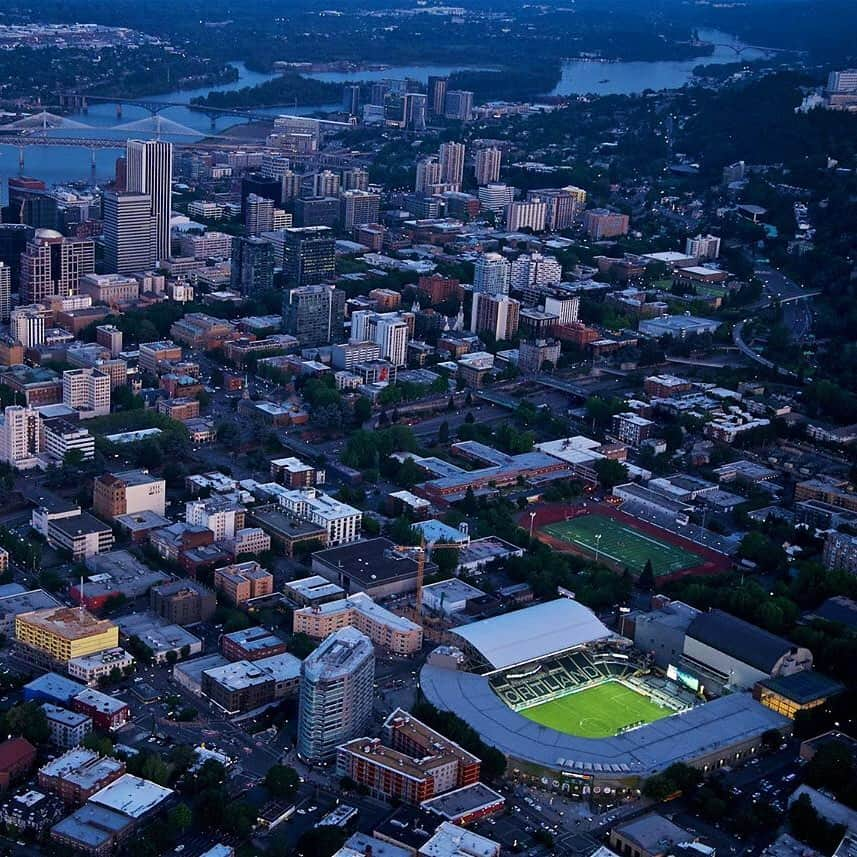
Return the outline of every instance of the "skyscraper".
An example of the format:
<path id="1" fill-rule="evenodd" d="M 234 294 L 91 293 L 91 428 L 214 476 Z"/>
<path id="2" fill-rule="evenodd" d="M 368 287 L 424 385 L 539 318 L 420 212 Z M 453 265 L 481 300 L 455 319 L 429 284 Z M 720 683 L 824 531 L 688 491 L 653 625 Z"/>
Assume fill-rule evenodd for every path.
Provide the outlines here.
<path id="1" fill-rule="evenodd" d="M 151 199 L 148 194 L 125 192 L 106 192 L 103 197 L 103 235 L 105 250 L 105 263 L 109 272 L 125 274 L 150 270 L 158 259 L 156 255 L 156 222 L 152 212 Z"/>
<path id="2" fill-rule="evenodd" d="M 478 258 L 475 264 L 473 287 L 474 293 L 501 294 L 509 294 L 510 264 L 504 257 L 497 253 L 485 253 Z"/>
<path id="3" fill-rule="evenodd" d="M 244 295 L 250 295 L 273 288 L 274 246 L 270 241 L 256 237 L 236 237 L 232 239 L 231 264 L 231 287 Z"/>
<path id="4" fill-rule="evenodd" d="M 353 190 L 367 190 L 369 182 L 369 175 L 366 169 L 358 167 L 343 170 L 342 175 L 341 189 L 344 191 Z"/>
<path id="5" fill-rule="evenodd" d="M 547 213 L 547 203 L 540 201 L 517 201 L 509 204 L 506 208 L 505 214 L 506 218 L 506 228 L 511 232 L 527 228 L 535 232 L 542 232 L 545 228 Z"/>
<path id="6" fill-rule="evenodd" d="M 318 197 L 330 197 L 337 196 L 340 190 L 340 176 L 336 173 L 330 170 L 323 170 L 315 175 L 314 182 L 314 195 Z"/>
<path id="7" fill-rule="evenodd" d="M 402 121 L 403 127 L 409 130 L 420 131 L 424 130 L 426 126 L 426 95 L 421 93 L 406 93 L 403 97 L 402 101 L 403 109 Z"/>
<path id="8" fill-rule="evenodd" d="M 275 206 L 279 206 L 282 198 L 282 177 L 268 176 L 257 173 L 252 173 L 241 179 L 241 208 L 242 220 L 246 220 L 246 213 L 247 199 L 252 195 L 272 200 Z"/>
<path id="9" fill-rule="evenodd" d="M 284 297 L 283 306 L 284 327 L 286 332 L 296 337 L 303 347 L 316 347 L 330 344 L 340 339 L 344 329 L 345 292 L 327 284 L 303 286 L 289 290 Z"/>
<path id="10" fill-rule="evenodd" d="M 15 405 L 6 407 L 4 413 L 0 419 L 0 461 L 19 469 L 31 469 L 37 465 L 36 454 L 41 451 L 40 415 L 38 411 L 25 407 Z"/>
<path id="11" fill-rule="evenodd" d="M 341 209 L 340 222 L 343 229 L 349 230 L 358 225 L 377 222 L 379 213 L 380 195 L 365 191 L 357 190 L 344 191 L 340 198 Z"/>
<path id="12" fill-rule="evenodd" d="M 297 750 L 300 756 L 309 762 L 320 762 L 331 758 L 340 744 L 365 734 L 372 713 L 375 666 L 374 648 L 370 639 L 356 628 L 344 627 L 329 636 L 302 662 L 298 724 Z"/>
<path id="13" fill-rule="evenodd" d="M 518 331 L 520 312 L 520 302 L 505 295 L 478 293 L 474 293 L 471 317 L 471 332 L 482 334 L 489 333 L 496 341 L 511 340 Z"/>
<path id="14" fill-rule="evenodd" d="M 380 357 L 399 367 L 406 365 L 407 346 L 411 331 L 409 320 L 413 323 L 413 315 L 399 312 L 378 313 L 365 310 L 359 310 L 352 313 L 351 341 L 373 342 L 379 346 Z"/>
<path id="15" fill-rule="evenodd" d="M 14 291 L 18 289 L 20 278 L 20 258 L 26 247 L 27 242 L 33 238 L 35 231 L 31 226 L 25 224 L 9 223 L 1 223 L 0 228 L 0 260 L 11 269 L 12 290 Z"/>
<path id="16" fill-rule="evenodd" d="M 21 301 L 29 303 L 40 302 L 51 296 L 67 297 L 77 294 L 81 276 L 94 272 L 95 248 L 93 240 L 68 238 L 53 230 L 39 229 L 28 243 L 21 257 Z"/>
<path id="17" fill-rule="evenodd" d="M 11 269 L 4 262 L 0 261 L 0 321 L 8 321 L 10 317 L 11 307 Z"/>
<path id="18" fill-rule="evenodd" d="M 448 82 L 448 77 L 436 76 L 429 76 L 427 83 L 427 107 L 429 115 L 433 117 L 443 116 Z"/>
<path id="19" fill-rule="evenodd" d="M 416 167 L 415 190 L 416 193 L 428 193 L 433 186 L 439 184 L 441 180 L 441 165 L 436 157 L 422 158 L 417 163 Z"/>
<path id="20" fill-rule="evenodd" d="M 448 90 L 444 102 L 444 114 L 446 118 L 455 120 L 468 121 L 472 115 L 474 93 L 471 91 Z"/>
<path id="21" fill-rule="evenodd" d="M 359 115 L 361 100 L 361 86 L 353 84 L 347 84 L 343 87 L 342 106 L 343 112 L 351 116 L 355 116 Z"/>
<path id="22" fill-rule="evenodd" d="M 257 235 L 265 231 L 270 231 L 273 227 L 274 203 L 272 199 L 259 196 L 251 193 L 244 201 L 244 226 L 249 235 Z"/>
<path id="23" fill-rule="evenodd" d="M 173 153 L 172 144 L 160 141 L 137 141 L 129 140 L 127 144 L 126 157 L 127 191 L 148 194 L 151 199 L 151 212 L 155 220 L 155 255 L 158 260 L 170 258 L 170 223 L 171 213 Z"/>
<path id="24" fill-rule="evenodd" d="M 291 228 L 283 230 L 283 268 L 286 279 L 289 283 L 300 286 L 321 283 L 335 274 L 335 244 L 331 228 L 321 226 L 300 228 Z"/>
<path id="25" fill-rule="evenodd" d="M 499 148 L 492 147 L 478 149 L 475 156 L 475 177 L 477 185 L 486 185 L 499 179 L 501 162 L 501 152 Z"/>
<path id="26" fill-rule="evenodd" d="M 452 190 L 460 190 L 463 178 L 465 154 L 465 147 L 464 143 L 449 142 L 441 144 L 439 151 L 439 158 L 441 170 L 440 182 L 452 186 Z"/>

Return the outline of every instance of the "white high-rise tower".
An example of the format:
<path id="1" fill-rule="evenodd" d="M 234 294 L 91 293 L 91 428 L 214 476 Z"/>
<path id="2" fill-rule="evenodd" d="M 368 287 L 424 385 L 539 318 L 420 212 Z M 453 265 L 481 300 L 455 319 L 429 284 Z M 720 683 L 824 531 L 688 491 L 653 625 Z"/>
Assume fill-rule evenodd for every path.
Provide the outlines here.
<path id="1" fill-rule="evenodd" d="M 172 185 L 173 151 L 172 144 L 160 141 L 141 141 L 129 140 L 127 144 L 126 157 L 126 189 L 131 192 L 147 194 L 151 197 L 151 209 L 155 222 L 155 246 L 157 260 L 170 258 L 170 228 Z"/>

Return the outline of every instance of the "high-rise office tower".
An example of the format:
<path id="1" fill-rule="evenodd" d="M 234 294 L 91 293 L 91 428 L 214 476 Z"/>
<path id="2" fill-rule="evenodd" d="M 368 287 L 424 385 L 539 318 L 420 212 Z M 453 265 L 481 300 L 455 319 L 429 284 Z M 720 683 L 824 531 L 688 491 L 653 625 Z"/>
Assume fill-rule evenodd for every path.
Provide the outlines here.
<path id="1" fill-rule="evenodd" d="M 460 190 L 464 171 L 465 147 L 464 143 L 449 142 L 441 144 L 439 149 L 440 173 L 440 180 L 442 184 L 450 185 L 452 190 Z"/>
<path id="2" fill-rule="evenodd" d="M 20 258 L 25 249 L 27 244 L 33 237 L 35 232 L 34 228 L 26 224 L 10 223 L 0 223 L 0 260 L 9 267 L 11 272 L 12 290 L 14 291 L 18 289 L 20 278 Z"/>
<path id="3" fill-rule="evenodd" d="M 425 130 L 426 124 L 426 95 L 421 93 L 407 93 L 403 96 L 402 103 L 403 112 L 402 117 L 402 126 L 408 130 L 420 131 Z"/>
<path id="4" fill-rule="evenodd" d="M 297 748 L 300 757 L 311 762 L 322 762 L 334 756 L 338 745 L 365 734 L 371 717 L 373 704 L 375 665 L 374 647 L 370 639 L 356 628 L 344 627 L 329 636 L 302 662 L 301 669 Z"/>
<path id="5" fill-rule="evenodd" d="M 331 344 L 341 339 L 344 322 L 345 292 L 327 284 L 298 287 L 290 290 L 284 296 L 283 307 L 284 329 L 297 338 L 303 347 L 317 347 Z"/>
<path id="6" fill-rule="evenodd" d="M 8 178 L 8 218 L 11 222 L 25 224 L 35 228 L 58 229 L 58 208 L 57 199 L 48 192 L 44 180 L 21 176 Z"/>
<path id="7" fill-rule="evenodd" d="M 15 405 L 6 407 L 0 421 L 0 461 L 18 469 L 31 469 L 37 465 L 36 456 L 41 450 L 40 413 L 30 408 Z"/>
<path id="8" fill-rule="evenodd" d="M 429 115 L 433 117 L 443 116 L 448 83 L 448 77 L 438 76 L 429 76 L 427 83 L 427 107 Z"/>
<path id="9" fill-rule="evenodd" d="M 416 193 L 428 193 L 429 189 L 441 182 L 441 165 L 439 161 L 436 157 L 429 157 L 418 160 L 416 167 L 415 190 Z"/>
<path id="10" fill-rule="evenodd" d="M 448 90 L 444 102 L 444 114 L 446 118 L 454 120 L 468 121 L 472 115 L 474 93 L 470 91 Z"/>
<path id="11" fill-rule="evenodd" d="M 274 246 L 270 241 L 257 237 L 236 237 L 232 239 L 231 264 L 231 287 L 245 296 L 273 288 Z"/>
<path id="12" fill-rule="evenodd" d="M 9 321 L 11 310 L 11 268 L 0 260 L 0 321 Z"/>
<path id="13" fill-rule="evenodd" d="M 106 192 L 102 198 L 103 214 L 103 237 L 105 249 L 105 264 L 109 272 L 125 274 L 150 270 L 158 259 L 156 252 L 156 222 L 152 212 L 151 199 L 148 194 L 125 192 Z"/>
<path id="14" fill-rule="evenodd" d="M 474 293 L 478 292 L 490 294 L 509 294 L 510 264 L 504 257 L 497 253 L 486 253 L 479 256 L 475 264 L 473 287 Z"/>
<path id="15" fill-rule="evenodd" d="M 262 197 L 251 193 L 244 201 L 244 223 L 246 231 L 252 236 L 273 229 L 274 203 L 272 199 Z"/>
<path id="16" fill-rule="evenodd" d="M 50 310 L 41 304 L 30 304 L 16 307 L 10 311 L 10 333 L 12 338 L 20 343 L 27 349 L 44 343 L 45 339 L 46 322 L 51 314 Z"/>
<path id="17" fill-rule="evenodd" d="M 252 195 L 273 201 L 274 206 L 280 206 L 282 194 L 282 177 L 266 176 L 259 173 L 252 173 L 241 179 L 241 209 L 242 221 L 246 220 L 247 199 Z"/>
<path id="18" fill-rule="evenodd" d="M 155 220 L 155 255 L 158 260 L 170 258 L 170 229 L 172 190 L 173 144 L 160 141 L 135 141 L 131 140 L 127 142 L 126 157 L 126 182 L 127 190 L 136 193 L 148 194 L 151 199 L 151 212 Z"/>
<path id="19" fill-rule="evenodd" d="M 501 150 L 494 147 L 478 149 L 475 156 L 475 177 L 477 185 L 486 185 L 499 179 L 501 163 Z"/>
<path id="20" fill-rule="evenodd" d="M 505 295 L 474 293 L 471 315 L 471 332 L 479 334 L 489 333 L 496 341 L 512 339 L 518 331 L 520 312 L 520 302 Z"/>
<path id="21" fill-rule="evenodd" d="M 355 116 L 359 115 L 361 103 L 361 86 L 352 84 L 347 84 L 343 87 L 342 104 L 342 108 L 343 112 L 351 116 Z"/>
<path id="22" fill-rule="evenodd" d="M 29 303 L 40 302 L 51 296 L 67 297 L 77 294 L 81 276 L 94 272 L 95 248 L 93 240 L 68 238 L 52 230 L 42 229 L 36 231 L 32 240 L 28 242 L 21 258 L 21 301 Z"/>
<path id="23" fill-rule="evenodd" d="M 358 225 L 377 222 L 379 213 L 380 201 L 380 195 L 360 190 L 350 190 L 343 192 L 340 198 L 341 209 L 340 222 L 343 229 L 351 230 Z"/>
<path id="24" fill-rule="evenodd" d="M 335 274 L 335 243 L 331 229 L 323 226 L 314 227 L 292 228 L 283 230 L 283 268 L 286 279 L 291 284 L 300 286 L 321 283 Z"/>
<path id="25" fill-rule="evenodd" d="M 343 171 L 341 187 L 342 191 L 355 190 L 368 190 L 369 180 L 369 175 L 367 170 L 363 168 L 355 167 Z"/>
<path id="26" fill-rule="evenodd" d="M 314 196 L 321 197 L 333 197 L 338 195 L 340 190 L 340 175 L 330 170 L 323 170 L 315 175 L 314 184 Z"/>

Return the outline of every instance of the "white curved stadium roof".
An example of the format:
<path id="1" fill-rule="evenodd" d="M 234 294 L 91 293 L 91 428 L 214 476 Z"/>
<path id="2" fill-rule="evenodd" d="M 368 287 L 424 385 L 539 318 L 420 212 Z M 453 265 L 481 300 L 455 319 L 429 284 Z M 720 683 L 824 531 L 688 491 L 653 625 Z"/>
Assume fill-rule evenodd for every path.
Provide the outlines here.
<path id="1" fill-rule="evenodd" d="M 613 636 L 612 632 L 600 621 L 590 609 L 572 599 L 564 597 L 453 629 L 452 632 L 467 641 L 495 669 L 502 669 L 531 661 L 587 643 Z"/>

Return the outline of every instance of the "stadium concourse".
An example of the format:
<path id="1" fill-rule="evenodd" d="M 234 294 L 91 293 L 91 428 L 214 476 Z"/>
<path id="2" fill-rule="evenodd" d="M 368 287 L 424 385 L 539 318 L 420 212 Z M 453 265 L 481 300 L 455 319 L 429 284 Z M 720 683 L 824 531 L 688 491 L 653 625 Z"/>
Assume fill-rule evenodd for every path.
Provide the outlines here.
<path id="1" fill-rule="evenodd" d="M 442 646 L 432 652 L 420 673 L 420 686 L 427 700 L 440 709 L 454 712 L 476 730 L 487 743 L 501 750 L 520 776 L 538 778 L 562 790 L 580 795 L 636 793 L 642 780 L 680 761 L 706 769 L 734 763 L 759 751 L 766 730 L 790 731 L 792 721 L 755 701 L 750 693 L 731 693 L 706 703 L 681 684 L 653 672 L 651 658 L 634 648 L 632 642 L 611 632 L 589 609 L 570 598 L 561 598 L 452 629 L 462 642 L 460 647 Z"/>
<path id="2" fill-rule="evenodd" d="M 731 567 L 731 559 L 685 537 L 628 514 L 609 503 L 588 502 L 576 504 L 540 504 L 518 515 L 518 524 L 523 528 L 534 527 L 534 536 L 558 551 L 575 553 L 590 558 L 597 556 L 600 561 L 618 570 L 628 569 L 634 576 L 642 572 L 647 560 L 651 560 L 655 576 L 663 582 L 688 575 L 723 573 Z"/>

